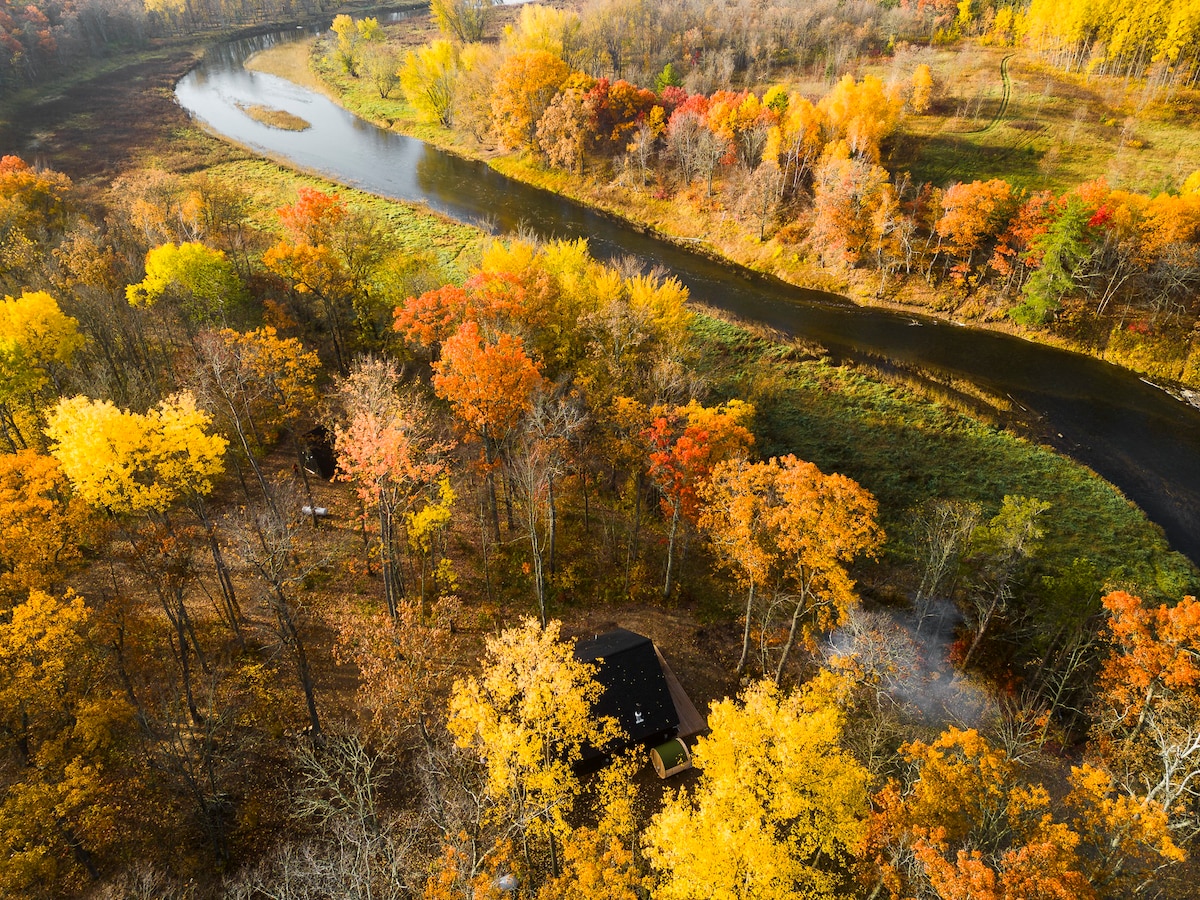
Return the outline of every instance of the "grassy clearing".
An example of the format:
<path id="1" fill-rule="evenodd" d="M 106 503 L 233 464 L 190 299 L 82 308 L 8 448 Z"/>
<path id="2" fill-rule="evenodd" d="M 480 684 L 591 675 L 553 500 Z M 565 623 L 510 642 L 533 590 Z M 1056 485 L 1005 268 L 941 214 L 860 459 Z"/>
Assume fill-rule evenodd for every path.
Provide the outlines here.
<path id="1" fill-rule="evenodd" d="M 792 453 L 817 464 L 824 471 L 836 471 L 853 478 L 875 493 L 888 537 L 886 557 L 901 565 L 912 555 L 905 533 L 913 509 L 932 497 L 979 501 L 988 515 L 994 514 L 1006 494 L 1035 496 L 1052 503 L 1043 560 L 1046 573 L 1067 572 L 1076 560 L 1086 560 L 1105 583 L 1130 587 L 1147 595 L 1174 599 L 1200 586 L 1200 576 L 1185 558 L 1170 550 L 1159 529 L 1107 482 L 1084 467 L 1048 449 L 956 410 L 942 389 L 921 387 L 917 380 L 888 379 L 856 367 L 834 365 L 824 356 L 757 337 L 745 329 L 714 318 L 701 318 L 697 328 L 705 351 L 699 369 L 708 373 L 720 395 L 747 399 L 757 406 L 758 453 L 764 457 Z"/>
<path id="2" fill-rule="evenodd" d="M 1063 191 L 1103 175 L 1113 186 L 1150 193 L 1177 188 L 1186 176 L 1200 167 L 1200 91 L 1179 92 L 1168 100 L 1149 97 L 1141 84 L 1124 79 L 1070 75 L 1045 67 L 1028 53 L 971 44 L 950 48 L 908 49 L 883 66 L 872 67 L 876 75 L 906 83 L 917 63 L 929 63 L 937 86 L 934 107 L 928 115 L 907 117 L 889 162 L 893 169 L 910 171 L 914 181 L 940 184 L 1003 177 L 1019 188 Z M 1010 101 L 1001 120 L 992 125 L 1002 101 L 1001 60 L 1012 54 L 1007 68 L 1011 84 Z"/>
<path id="3" fill-rule="evenodd" d="M 259 104 L 249 104 L 237 103 L 238 108 L 251 118 L 260 123 L 276 129 L 298 132 L 308 130 L 312 126 L 307 120 L 283 110 L 276 109 Z"/>
<path id="4" fill-rule="evenodd" d="M 317 76 L 310 65 L 310 54 L 315 38 L 278 44 L 271 48 L 254 54 L 245 61 L 244 66 L 247 70 L 257 71 L 278 76 L 313 91 L 321 93 L 334 99 L 338 99 L 323 80 Z"/>

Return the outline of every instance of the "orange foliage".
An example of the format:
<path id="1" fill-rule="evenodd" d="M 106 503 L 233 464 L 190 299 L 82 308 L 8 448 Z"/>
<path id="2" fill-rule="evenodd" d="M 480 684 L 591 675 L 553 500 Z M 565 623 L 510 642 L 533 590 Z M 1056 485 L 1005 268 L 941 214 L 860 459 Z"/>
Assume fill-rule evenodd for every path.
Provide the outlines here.
<path id="1" fill-rule="evenodd" d="M 964 281 L 974 269 L 974 256 L 987 240 L 996 236 L 1007 223 L 1011 212 L 1012 189 L 1007 182 L 999 179 L 993 179 L 985 182 L 957 183 L 946 190 L 942 198 L 942 215 L 936 224 L 936 232 L 944 242 L 949 253 L 957 262 L 950 271 L 957 281 Z"/>
<path id="2" fill-rule="evenodd" d="M 70 566 L 81 558 L 81 546 L 91 529 L 91 515 L 86 506 L 70 497 L 69 483 L 56 460 L 32 450 L 23 450 L 17 453 L 0 455 L 0 597 L 15 599 L 32 589 L 49 590 L 61 581 Z"/>
<path id="3" fill-rule="evenodd" d="M 690 521 L 695 521 L 699 511 L 697 489 L 708 477 L 714 465 L 723 460 L 743 455 L 747 447 L 753 443 L 753 436 L 742 423 L 753 414 L 753 407 L 740 401 L 713 408 L 706 408 L 693 401 L 686 406 L 669 411 L 662 410 L 642 436 L 651 445 L 649 473 L 663 492 L 663 509 L 668 516 L 679 512 Z"/>
<path id="4" fill-rule="evenodd" d="M 1156 694 L 1196 690 L 1200 685 L 1200 605 L 1194 597 L 1186 597 L 1174 607 L 1160 606 L 1148 609 L 1139 598 L 1122 591 L 1115 591 L 1102 598 L 1109 615 L 1108 632 L 1114 648 L 1097 679 L 1106 705 L 1117 713 L 1125 724 L 1135 723 Z"/>
<path id="5" fill-rule="evenodd" d="M 486 339 L 475 321 L 467 321 L 443 344 L 442 357 L 434 366 L 433 385 L 438 396 L 450 402 L 456 415 L 470 431 L 484 438 L 485 442 L 502 440 L 530 407 L 533 395 L 543 385 L 539 367 L 526 353 L 519 339 L 502 332 L 494 341 Z"/>

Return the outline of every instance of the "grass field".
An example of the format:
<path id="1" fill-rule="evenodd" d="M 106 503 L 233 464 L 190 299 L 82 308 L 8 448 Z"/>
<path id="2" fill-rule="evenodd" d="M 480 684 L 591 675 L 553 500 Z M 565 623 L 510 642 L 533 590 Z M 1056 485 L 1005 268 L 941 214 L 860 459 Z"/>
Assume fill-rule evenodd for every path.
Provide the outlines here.
<path id="1" fill-rule="evenodd" d="M 1169 97 L 1149 95 L 1142 84 L 1130 80 L 1065 74 L 1043 65 L 1027 52 L 967 44 L 955 48 L 907 50 L 884 65 L 863 69 L 905 83 L 918 63 L 929 63 L 935 79 L 934 105 L 928 115 L 906 117 L 888 163 L 894 171 L 910 171 L 914 182 L 940 184 L 1003 177 L 1019 188 L 1062 191 L 1102 176 L 1113 186 L 1148 193 L 1177 189 L 1185 178 L 1200 167 L 1200 91 L 1183 91 Z M 1003 110 L 1005 87 L 1000 65 L 1008 57 L 1009 100 Z"/>

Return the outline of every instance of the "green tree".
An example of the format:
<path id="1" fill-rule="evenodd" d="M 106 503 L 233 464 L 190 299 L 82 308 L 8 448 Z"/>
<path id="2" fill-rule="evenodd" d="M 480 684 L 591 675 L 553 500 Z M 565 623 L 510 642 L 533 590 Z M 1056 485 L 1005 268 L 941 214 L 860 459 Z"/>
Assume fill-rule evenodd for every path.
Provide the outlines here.
<path id="1" fill-rule="evenodd" d="M 1044 233 L 1034 239 L 1033 248 L 1041 257 L 1041 263 L 1028 278 L 1023 289 L 1024 301 L 1009 312 L 1010 317 L 1019 324 L 1040 325 L 1049 321 L 1059 309 L 1062 297 L 1075 288 L 1075 274 L 1090 252 L 1088 223 L 1094 214 L 1079 196 L 1073 194 L 1067 200 L 1066 205 Z"/>

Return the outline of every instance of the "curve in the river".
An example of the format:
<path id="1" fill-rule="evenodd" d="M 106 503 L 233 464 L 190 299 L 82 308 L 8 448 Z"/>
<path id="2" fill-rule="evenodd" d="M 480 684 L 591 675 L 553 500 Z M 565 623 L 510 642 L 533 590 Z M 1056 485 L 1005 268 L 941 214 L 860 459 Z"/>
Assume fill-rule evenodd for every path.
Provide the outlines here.
<path id="1" fill-rule="evenodd" d="M 688 287 L 694 299 L 822 344 L 836 355 L 859 358 L 874 356 L 963 378 L 1032 410 L 1059 446 L 1115 484 L 1165 530 L 1171 545 L 1200 563 L 1200 412 L 1123 370 L 1094 359 L 1001 334 L 883 310 L 859 307 L 835 295 L 803 289 L 698 255 L 553 194 L 510 180 L 478 162 L 466 160 L 362 121 L 328 99 L 275 76 L 245 70 L 241 64 L 252 53 L 305 32 L 279 33 L 221 45 L 176 86 L 181 106 L 213 130 L 263 154 L 380 195 L 423 203 L 452 217 L 504 231 L 524 226 L 546 236 L 587 237 L 593 253 L 602 259 L 631 254 L 667 267 Z M 298 115 L 313 126 L 305 132 L 281 131 L 254 121 L 237 104 L 263 104 Z"/>

